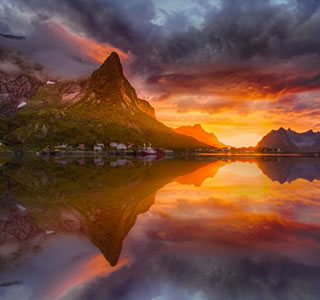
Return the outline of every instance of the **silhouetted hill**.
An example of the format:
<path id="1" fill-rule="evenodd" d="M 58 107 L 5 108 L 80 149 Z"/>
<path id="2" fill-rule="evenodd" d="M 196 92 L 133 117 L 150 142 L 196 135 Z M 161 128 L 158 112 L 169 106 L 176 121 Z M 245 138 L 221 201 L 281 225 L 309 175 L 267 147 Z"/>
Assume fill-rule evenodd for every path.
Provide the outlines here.
<path id="1" fill-rule="evenodd" d="M 202 127 L 200 124 L 197 124 L 193 126 L 183 126 L 172 130 L 174 131 L 174 132 L 188 136 L 192 137 L 199 141 L 208 145 L 220 148 L 227 146 L 225 145 L 219 141 L 217 137 L 212 133 L 206 132 Z"/>
<path id="2" fill-rule="evenodd" d="M 302 133 L 298 133 L 290 129 L 286 130 L 283 127 L 277 130 L 273 130 L 265 136 L 262 139 L 257 145 L 258 148 L 265 148 L 272 149 L 276 152 L 320 152 L 320 132 L 315 132 L 311 130 Z"/>

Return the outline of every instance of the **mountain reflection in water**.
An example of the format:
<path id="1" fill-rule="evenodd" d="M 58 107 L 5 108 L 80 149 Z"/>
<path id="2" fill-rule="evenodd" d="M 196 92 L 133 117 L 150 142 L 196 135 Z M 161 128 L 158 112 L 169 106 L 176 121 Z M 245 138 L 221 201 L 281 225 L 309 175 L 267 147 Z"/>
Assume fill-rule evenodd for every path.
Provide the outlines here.
<path id="1" fill-rule="evenodd" d="M 1 299 L 208 299 L 320 299 L 320 231 L 319 216 L 320 160 L 315 158 L 288 158 L 282 157 L 177 159 L 158 161 L 148 161 L 100 158 L 58 158 L 46 161 L 42 159 L 6 160 L 0 162 L 0 293 Z"/>

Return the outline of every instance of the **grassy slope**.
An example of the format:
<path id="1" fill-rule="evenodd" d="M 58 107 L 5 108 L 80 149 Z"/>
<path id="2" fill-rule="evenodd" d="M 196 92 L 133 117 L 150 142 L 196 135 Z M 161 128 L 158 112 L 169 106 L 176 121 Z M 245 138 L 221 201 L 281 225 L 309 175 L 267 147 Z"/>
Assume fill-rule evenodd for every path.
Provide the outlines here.
<path id="1" fill-rule="evenodd" d="M 141 109 L 141 102 L 137 97 L 136 92 L 124 75 L 118 54 L 113 53 L 92 75 L 88 80 L 77 82 L 60 81 L 53 85 L 47 85 L 40 88 L 24 108 L 19 110 L 10 122 L 10 132 L 7 137 L 7 142 L 15 147 L 35 150 L 42 149 L 47 146 L 53 146 L 64 143 L 74 146 L 83 143 L 91 148 L 95 143 L 102 142 L 108 145 L 111 141 L 126 143 L 133 143 L 139 146 L 145 143 L 151 143 L 156 147 L 179 148 L 194 148 L 205 146 L 193 138 L 175 133 L 163 124 L 152 117 Z M 66 95 L 71 95 L 78 91 L 77 101 L 63 101 Z"/>
<path id="2" fill-rule="evenodd" d="M 8 120 L 4 119 L 5 118 L 0 118 L 0 143 L 3 145 L 0 145 L 0 153 L 7 152 L 11 152 L 10 146 L 9 148 L 3 141 L 4 137 L 8 134 Z"/>
<path id="3" fill-rule="evenodd" d="M 141 145 L 146 142 L 150 142 L 156 147 L 181 148 L 191 148 L 203 146 L 204 145 L 191 138 L 174 133 L 167 127 L 147 114 L 141 111 L 132 111 L 124 109 L 118 105 L 113 105 L 83 102 L 81 105 L 77 104 L 69 106 L 61 102 L 61 90 L 64 83 L 60 83 L 53 86 L 49 86 L 39 89 L 38 93 L 33 97 L 26 107 L 20 109 L 10 123 L 11 132 L 7 137 L 7 141 L 12 145 L 17 147 L 22 144 L 27 149 L 31 149 L 35 150 L 44 148 L 46 146 L 54 146 L 64 142 L 75 146 L 82 142 L 90 147 L 96 143 L 101 142 L 108 144 L 113 141 Z M 44 99 L 48 100 L 45 102 L 41 101 Z"/>

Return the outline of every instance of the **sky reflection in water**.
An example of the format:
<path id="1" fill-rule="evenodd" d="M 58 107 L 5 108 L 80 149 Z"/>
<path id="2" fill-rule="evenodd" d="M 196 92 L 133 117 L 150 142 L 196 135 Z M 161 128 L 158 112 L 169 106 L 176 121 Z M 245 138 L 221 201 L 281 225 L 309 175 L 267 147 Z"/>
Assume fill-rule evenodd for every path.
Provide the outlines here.
<path id="1" fill-rule="evenodd" d="M 0 296 L 4 299 L 155 299 L 320 299 L 320 238 L 319 209 L 320 167 L 317 159 L 284 159 L 259 160 L 175 161 L 127 164 L 114 168 L 92 166 L 100 178 L 105 178 L 99 172 L 107 172 L 123 180 L 123 186 L 118 186 L 111 180 L 107 183 L 94 185 L 95 177 L 90 178 L 93 188 L 87 196 L 90 205 L 65 201 L 83 216 L 85 230 L 72 232 L 56 228 L 57 234 L 43 238 L 37 251 L 20 251 L 14 268 L 4 267 L 0 274 L 0 282 L 22 280 L 22 285 L 0 288 Z M 117 204 L 104 204 L 98 198 L 107 200 L 109 193 L 117 197 Z M 60 186 L 60 193 L 71 199 L 76 192 L 67 194 L 66 187 Z M 12 193 L 21 196 L 21 186 L 18 193 L 13 189 Z M 0 256 L 4 251 L 5 245 L 0 246 Z M 43 168 L 49 178 L 51 173 Z M 13 178 L 17 176 L 9 172 Z"/>

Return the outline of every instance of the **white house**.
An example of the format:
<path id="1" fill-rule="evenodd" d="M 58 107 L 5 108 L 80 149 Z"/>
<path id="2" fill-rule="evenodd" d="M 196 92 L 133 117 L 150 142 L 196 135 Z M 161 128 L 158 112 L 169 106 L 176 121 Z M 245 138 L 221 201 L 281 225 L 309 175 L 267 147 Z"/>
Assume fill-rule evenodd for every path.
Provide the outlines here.
<path id="1" fill-rule="evenodd" d="M 112 148 L 117 148 L 118 147 L 118 143 L 114 142 L 112 142 L 108 145 Z"/>
<path id="2" fill-rule="evenodd" d="M 48 80 L 46 83 L 47 85 L 51 85 L 55 84 L 55 82 Z"/>
<path id="3" fill-rule="evenodd" d="M 101 151 L 103 150 L 103 146 L 102 148 L 101 144 L 98 144 L 94 145 L 94 149 L 93 147 L 94 151 L 102 152 Z"/>
<path id="4" fill-rule="evenodd" d="M 79 149 L 77 150 L 85 150 L 85 145 L 83 144 L 79 144 L 77 148 Z"/>
<path id="5" fill-rule="evenodd" d="M 67 149 L 68 148 L 68 144 L 63 143 L 63 144 L 56 146 L 55 149 Z"/>
<path id="6" fill-rule="evenodd" d="M 128 147 L 124 144 L 118 144 L 117 147 L 118 150 L 126 150 L 127 148 Z"/>

